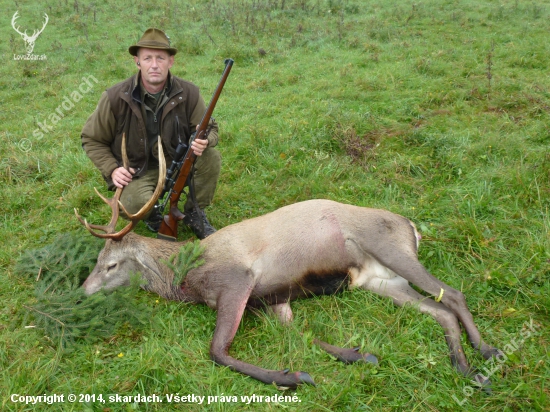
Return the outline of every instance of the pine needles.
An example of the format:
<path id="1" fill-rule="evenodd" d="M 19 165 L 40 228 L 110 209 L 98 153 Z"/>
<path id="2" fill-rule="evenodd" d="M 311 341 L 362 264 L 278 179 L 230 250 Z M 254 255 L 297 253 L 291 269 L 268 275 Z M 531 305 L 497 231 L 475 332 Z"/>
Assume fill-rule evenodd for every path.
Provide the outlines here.
<path id="1" fill-rule="evenodd" d="M 78 340 L 92 342 L 110 337 L 123 325 L 128 325 L 133 328 L 138 328 L 149 323 L 152 313 L 151 307 L 138 301 L 135 296 L 143 281 L 139 273 L 131 277 L 131 286 L 116 289 L 108 292 L 101 291 L 90 296 L 86 296 L 81 284 L 94 267 L 103 242 L 93 237 L 73 235 L 60 235 L 54 242 L 42 248 L 25 252 L 16 264 L 16 274 L 36 277 L 35 304 L 25 305 L 28 312 L 23 320 L 28 323 L 31 313 L 33 318 L 35 327 L 40 328 L 55 345 L 64 348 Z M 199 241 L 187 243 L 181 247 L 179 252 L 162 262 L 174 271 L 174 285 L 179 285 L 190 270 L 204 263 L 200 257 L 203 251 Z"/>
<path id="2" fill-rule="evenodd" d="M 122 326 L 127 324 L 135 328 L 147 324 L 153 310 L 147 305 L 139 303 L 135 295 L 140 286 L 141 277 L 138 273 L 132 277 L 131 286 L 108 292 L 101 291 L 90 296 L 84 294 L 81 283 L 93 268 L 103 242 L 89 236 L 61 235 L 52 243 L 40 249 L 28 251 L 20 258 L 16 265 L 16 274 L 37 276 L 35 292 L 36 302 L 25 306 L 28 312 L 23 321 L 28 322 L 31 314 L 34 320 L 34 326 L 41 329 L 46 336 L 57 346 L 66 348 L 77 340 L 92 342 L 112 336 Z"/>
<path id="3" fill-rule="evenodd" d="M 50 244 L 38 249 L 25 251 L 16 263 L 15 272 L 20 275 L 35 276 L 37 282 L 41 281 L 50 284 L 53 289 L 49 292 L 54 292 L 64 288 L 75 289 L 75 282 L 79 285 L 84 280 L 94 267 L 99 253 L 104 243 L 101 239 L 90 236 L 81 236 L 74 234 L 64 234 L 59 236 Z M 55 282 L 50 278 L 55 277 Z"/>
<path id="4" fill-rule="evenodd" d="M 196 240 L 193 242 L 189 242 L 184 244 L 176 255 L 172 255 L 168 260 L 169 261 L 163 260 L 161 261 L 174 272 L 174 276 L 173 285 L 177 286 L 182 284 L 183 280 L 189 271 L 203 264 L 205 259 L 199 259 L 205 249 L 200 245 L 200 241 Z"/>

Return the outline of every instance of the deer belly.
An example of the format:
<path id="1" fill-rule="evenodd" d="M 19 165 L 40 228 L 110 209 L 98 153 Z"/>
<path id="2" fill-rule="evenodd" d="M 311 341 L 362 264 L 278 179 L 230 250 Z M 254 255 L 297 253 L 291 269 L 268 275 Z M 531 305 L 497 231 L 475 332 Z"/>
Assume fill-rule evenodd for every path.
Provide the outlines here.
<path id="1" fill-rule="evenodd" d="M 353 267 L 349 270 L 350 280 L 350 288 L 357 287 L 362 287 L 371 290 L 383 288 L 387 285 L 408 284 L 407 280 L 399 276 L 390 269 L 382 265 L 375 258 L 369 258 L 364 263 L 362 267 L 358 268 Z"/>
<path id="2" fill-rule="evenodd" d="M 347 270 L 333 270 L 329 271 L 317 270 L 310 270 L 299 275 L 274 277 L 263 277 L 258 280 L 249 298 L 248 305 L 252 307 L 256 307 L 262 305 L 273 305 L 285 303 L 296 299 L 318 295 L 325 295 L 334 294 L 346 289 L 349 283 L 349 275 Z"/>

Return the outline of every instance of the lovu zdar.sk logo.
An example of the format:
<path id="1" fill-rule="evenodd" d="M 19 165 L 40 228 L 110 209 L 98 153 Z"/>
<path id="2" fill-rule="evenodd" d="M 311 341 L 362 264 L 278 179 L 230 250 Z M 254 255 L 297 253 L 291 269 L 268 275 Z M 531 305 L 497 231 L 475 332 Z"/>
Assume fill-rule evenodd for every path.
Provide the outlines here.
<path id="1" fill-rule="evenodd" d="M 22 32 L 19 26 L 16 26 L 16 20 L 19 18 L 18 11 L 16 11 L 12 19 L 12 26 L 15 31 L 20 35 L 21 35 L 26 45 L 26 55 L 14 55 L 14 60 L 45 60 L 47 56 L 43 55 L 36 55 L 32 54 L 34 49 L 36 40 L 45 28 L 49 20 L 48 15 L 44 12 L 44 22 L 42 28 L 33 30 L 32 35 L 28 35 L 26 30 Z"/>

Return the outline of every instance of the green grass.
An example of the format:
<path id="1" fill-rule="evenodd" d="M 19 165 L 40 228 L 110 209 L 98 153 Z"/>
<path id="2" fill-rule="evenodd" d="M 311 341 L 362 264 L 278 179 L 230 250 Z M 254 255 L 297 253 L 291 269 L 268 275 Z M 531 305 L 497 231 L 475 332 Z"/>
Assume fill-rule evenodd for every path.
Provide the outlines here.
<path id="1" fill-rule="evenodd" d="M 0 387 L 2 410 L 148 411 L 171 410 L 456 411 L 549 410 L 548 326 L 550 255 L 548 210 L 550 203 L 550 91 L 548 38 L 550 2 L 484 1 L 235 0 L 146 2 L 80 1 L 12 2 L 0 0 L 3 12 L 0 49 L 4 63 L 0 69 L 0 241 L 0 292 L 4 300 L 0 313 Z M 522 327 L 531 320 L 543 326 L 493 373 L 493 396 L 470 390 L 471 382 L 452 370 L 441 328 L 436 322 L 410 308 L 397 308 L 389 301 L 361 291 L 294 302 L 295 324 L 284 328 L 266 315 L 246 314 L 230 352 L 238 358 L 267 368 L 309 371 L 319 386 L 296 389 L 300 403 L 268 404 L 166 404 L 76 403 L 27 405 L 10 402 L 10 394 L 193 394 L 203 396 L 238 396 L 290 394 L 216 366 L 209 360 L 208 351 L 216 314 L 207 307 L 168 302 L 142 291 L 135 299 L 154 308 L 149 327 L 137 330 L 125 326 L 110 338 L 94 343 L 78 340 L 69 351 L 61 351 L 34 325 L 26 307 L 34 303 L 35 276 L 22 276 L 15 271 L 16 262 L 25 251 L 39 249 L 64 232 L 89 236 L 73 216 L 74 207 L 89 221 L 106 222 L 108 212 L 92 189 L 105 187 L 99 173 L 81 150 L 79 135 L 87 116 L 93 111 L 102 91 L 135 72 L 128 49 L 148 26 L 165 29 L 179 50 L 173 72 L 197 84 L 208 100 L 223 70 L 223 58 L 232 57 L 236 63 L 214 114 L 220 125 L 220 147 L 224 161 L 221 181 L 208 217 L 217 228 L 302 200 L 320 198 L 391 210 L 414 220 L 423 234 L 420 259 L 435 276 L 463 291 L 484 339 L 501 348 L 522 337 Z M 380 367 L 339 364 L 312 343 L 316 336 L 338 345 L 357 345 L 380 356 Z M 11 16 L 18 10 L 20 28 L 36 29 L 45 11 L 51 20 L 36 42 L 34 54 L 48 56 L 43 62 L 14 60 L 13 54 L 25 54 L 25 43 L 10 26 Z M 43 137 L 33 133 L 90 74 L 99 80 Z M 465 348 L 473 367 L 489 367 L 480 356 Z M 150 235 L 141 224 L 137 233 Z"/>

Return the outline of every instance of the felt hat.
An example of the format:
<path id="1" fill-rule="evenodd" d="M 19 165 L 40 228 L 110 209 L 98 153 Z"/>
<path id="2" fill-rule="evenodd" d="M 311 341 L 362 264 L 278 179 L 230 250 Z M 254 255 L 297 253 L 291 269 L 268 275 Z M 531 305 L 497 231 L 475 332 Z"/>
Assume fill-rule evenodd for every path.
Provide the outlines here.
<path id="1" fill-rule="evenodd" d="M 169 55 L 174 55 L 177 53 L 177 49 L 170 47 L 170 41 L 168 37 L 164 32 L 158 29 L 152 28 L 148 28 L 144 33 L 140 40 L 136 44 L 129 47 L 129 53 L 137 57 L 138 48 L 143 48 L 160 49 L 168 51 Z"/>

